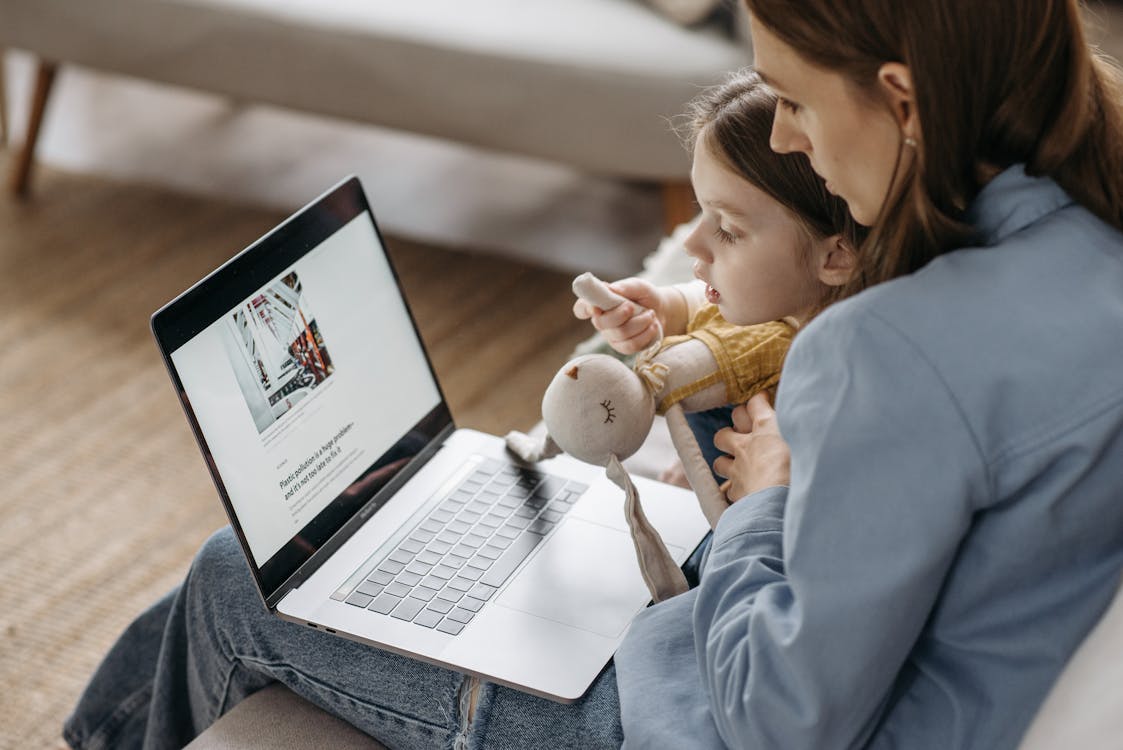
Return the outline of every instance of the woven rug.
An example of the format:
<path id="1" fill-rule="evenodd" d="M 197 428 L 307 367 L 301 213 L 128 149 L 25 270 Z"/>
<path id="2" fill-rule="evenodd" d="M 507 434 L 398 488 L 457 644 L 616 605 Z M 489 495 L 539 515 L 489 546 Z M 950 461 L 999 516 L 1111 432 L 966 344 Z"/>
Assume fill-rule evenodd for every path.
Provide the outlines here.
<path id="1" fill-rule="evenodd" d="M 4 293 L 0 327 L 0 631 L 0 748 L 50 747 L 87 678 L 120 631 L 139 611 L 181 579 L 198 545 L 226 520 L 148 330 L 149 314 L 281 219 L 281 214 L 161 190 L 41 170 L 32 200 L 23 204 L 0 196 L 0 277 Z M 589 330 L 570 315 L 569 277 L 477 253 L 453 252 L 390 239 L 389 245 L 458 424 L 497 433 L 529 427 L 536 420 L 540 396 L 554 371 Z M 0 171 L 6 173 L 7 155 L 0 152 Z"/>

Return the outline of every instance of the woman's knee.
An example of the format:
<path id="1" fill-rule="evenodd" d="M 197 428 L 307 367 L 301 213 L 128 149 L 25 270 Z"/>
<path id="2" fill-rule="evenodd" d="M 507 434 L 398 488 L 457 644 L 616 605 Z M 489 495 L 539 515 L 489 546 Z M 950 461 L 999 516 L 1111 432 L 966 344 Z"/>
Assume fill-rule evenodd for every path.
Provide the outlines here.
<path id="1" fill-rule="evenodd" d="M 255 588 L 240 545 L 230 526 L 226 526 L 212 534 L 202 545 L 196 554 L 184 583 L 190 598 L 196 601 L 202 600 L 214 606 L 220 599 L 232 597 L 239 602 L 248 601 L 252 603 L 257 599 Z"/>
<path id="2" fill-rule="evenodd" d="M 198 575 L 208 575 L 214 573 L 222 575 L 228 574 L 232 563 L 239 563 L 244 570 L 241 548 L 231 526 L 224 526 L 216 531 L 204 541 L 194 559 L 192 566 L 192 573 Z"/>

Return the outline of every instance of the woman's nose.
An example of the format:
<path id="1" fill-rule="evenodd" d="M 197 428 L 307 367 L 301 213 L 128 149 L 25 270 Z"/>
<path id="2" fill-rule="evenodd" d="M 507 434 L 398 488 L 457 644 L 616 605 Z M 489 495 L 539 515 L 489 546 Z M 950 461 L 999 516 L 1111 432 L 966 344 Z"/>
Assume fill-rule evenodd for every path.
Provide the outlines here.
<path id="1" fill-rule="evenodd" d="M 783 106 L 777 106 L 770 138 L 770 146 L 776 153 L 810 153 L 810 142 L 793 121 L 791 114 L 786 111 Z"/>

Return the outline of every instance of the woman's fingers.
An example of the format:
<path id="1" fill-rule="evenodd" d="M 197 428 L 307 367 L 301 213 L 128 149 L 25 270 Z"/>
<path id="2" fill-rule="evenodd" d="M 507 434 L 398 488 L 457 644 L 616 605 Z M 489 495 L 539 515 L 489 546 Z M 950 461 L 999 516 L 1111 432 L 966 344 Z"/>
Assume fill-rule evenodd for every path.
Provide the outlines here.
<path id="1" fill-rule="evenodd" d="M 738 432 L 745 433 L 754 432 L 754 425 L 762 425 L 769 424 L 775 426 L 775 412 L 770 403 L 766 393 L 762 392 L 757 394 L 746 403 L 735 407 L 732 412 L 733 428 Z"/>
<path id="2" fill-rule="evenodd" d="M 748 433 L 752 431 L 752 420 L 748 412 L 746 404 L 740 404 L 733 409 L 731 414 L 732 418 L 733 429 L 741 433 Z"/>
<path id="3" fill-rule="evenodd" d="M 747 414 L 754 426 L 758 426 L 766 422 L 775 427 L 775 411 L 770 402 L 767 393 L 761 392 L 751 398 L 745 405 Z"/>
<path id="4" fill-rule="evenodd" d="M 734 454 L 740 444 L 738 437 L 748 433 L 742 433 L 732 428 L 723 428 L 715 433 L 713 442 L 716 448 L 726 454 Z M 730 456 L 726 455 L 716 460 L 714 465 L 716 471 L 718 467 L 718 462 Z M 719 475 L 727 477 L 731 475 L 727 473 L 718 470 Z"/>
<path id="5" fill-rule="evenodd" d="M 715 473 L 720 477 L 728 479 L 732 471 L 734 460 L 731 455 L 722 455 L 715 460 L 712 466 Z"/>
<path id="6" fill-rule="evenodd" d="M 776 425 L 775 414 L 764 395 L 751 399 L 743 415 L 751 420 L 747 431 L 741 431 L 746 422 L 741 421 L 741 427 L 725 428 L 715 434 L 714 445 L 725 454 L 713 463 L 714 472 L 728 479 L 726 495 L 730 501 L 735 501 L 764 488 L 788 484 L 790 479 L 790 451 Z"/>

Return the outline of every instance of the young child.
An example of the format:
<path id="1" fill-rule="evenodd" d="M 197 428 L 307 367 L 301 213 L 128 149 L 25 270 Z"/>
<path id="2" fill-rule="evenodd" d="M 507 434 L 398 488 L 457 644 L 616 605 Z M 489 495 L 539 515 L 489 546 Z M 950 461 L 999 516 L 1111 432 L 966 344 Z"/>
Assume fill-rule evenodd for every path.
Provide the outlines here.
<path id="1" fill-rule="evenodd" d="M 662 335 L 691 334 L 704 328 L 718 328 L 736 354 L 724 358 L 737 368 L 752 370 L 757 381 L 762 370 L 771 374 L 774 389 L 787 346 L 775 347 L 776 335 L 769 335 L 770 346 L 756 346 L 760 332 L 752 327 L 783 321 L 790 329 L 782 341 L 788 345 L 796 330 L 836 297 L 854 273 L 862 229 L 852 221 L 845 202 L 830 194 L 803 155 L 776 154 L 768 145 L 778 99 L 751 68 L 732 74 L 725 82 L 705 91 L 689 104 L 687 136 L 693 156 L 692 183 L 702 214 L 683 246 L 695 261 L 694 272 L 701 282 L 659 287 L 636 277 L 615 282 L 611 287 L 630 301 L 606 313 L 581 299 L 573 306 L 576 317 L 589 319 L 613 348 L 626 355 L 644 350 Z M 713 445 L 714 433 L 731 424 L 731 406 L 688 416 L 703 453 L 710 465 L 721 455 Z M 681 481 L 681 469 L 663 477 Z M 745 326 L 740 332 L 729 330 L 733 326 Z"/>

